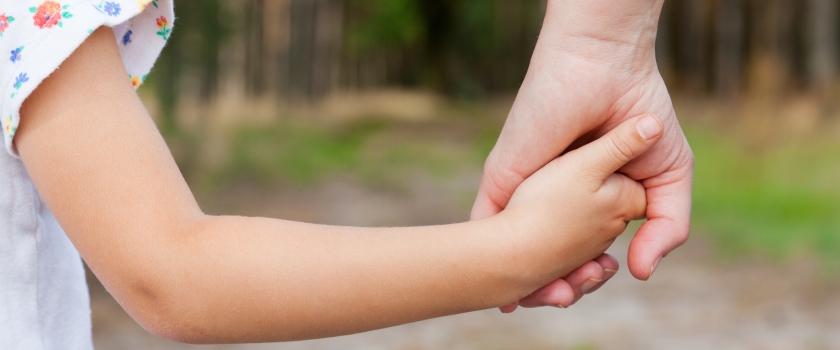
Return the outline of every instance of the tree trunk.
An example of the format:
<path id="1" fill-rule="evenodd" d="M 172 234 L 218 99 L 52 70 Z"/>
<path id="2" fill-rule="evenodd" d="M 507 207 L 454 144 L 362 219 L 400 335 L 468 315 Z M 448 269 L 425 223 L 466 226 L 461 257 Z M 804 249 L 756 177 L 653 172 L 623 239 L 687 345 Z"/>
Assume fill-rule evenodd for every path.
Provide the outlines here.
<path id="1" fill-rule="evenodd" d="M 674 6 L 675 2 L 671 1 L 666 1 L 661 12 L 658 26 L 655 47 L 655 52 L 657 65 L 661 74 L 668 85 L 674 80 L 676 73 L 674 51 L 674 27 L 673 22 Z"/>
<path id="2" fill-rule="evenodd" d="M 265 7 L 265 0 L 250 0 L 248 4 L 247 22 L 247 26 L 245 66 L 245 77 L 247 94 L 253 97 L 260 96 L 265 92 L 266 86 L 266 80 L 263 74 L 265 69 L 263 59 L 263 45 L 264 37 L 263 14 Z"/>
<path id="3" fill-rule="evenodd" d="M 343 19 L 343 0 L 309 0 L 316 4 L 316 14 L 314 26 L 314 61 L 311 68 L 312 86 L 309 96 L 310 100 L 317 100 L 328 94 L 338 84 L 337 71 L 339 64 Z"/>
<path id="4" fill-rule="evenodd" d="M 795 3 L 789 0 L 752 0 L 750 8 L 753 19 L 750 30 L 751 55 L 750 60 L 750 88 L 757 93 L 765 95 L 777 95 L 781 94 L 790 81 L 793 53 L 793 42 L 795 38 L 793 25 L 795 16 Z"/>
<path id="5" fill-rule="evenodd" d="M 709 0 L 684 0 L 680 14 L 681 22 L 679 36 L 680 40 L 678 57 L 683 76 L 682 86 L 686 91 L 694 93 L 701 93 L 708 89 L 709 55 L 709 26 L 710 4 Z"/>
<path id="6" fill-rule="evenodd" d="M 745 4 L 743 0 L 718 0 L 716 8 L 716 24 L 715 28 L 716 40 L 715 60 L 716 64 L 715 75 L 715 89 L 719 96 L 728 99 L 735 99 L 739 91 L 744 60 L 744 16 Z"/>
<path id="7" fill-rule="evenodd" d="M 808 3 L 807 22 L 808 27 L 806 31 L 807 35 L 806 43 L 809 53 L 807 63 L 808 84 L 823 91 L 834 81 L 837 75 L 838 47 L 838 27 L 837 23 L 838 17 L 838 2 L 834 0 L 810 0 Z"/>
<path id="8" fill-rule="evenodd" d="M 261 16 L 262 30 L 262 54 L 261 61 L 264 68 L 262 74 L 266 79 L 266 90 L 281 99 L 288 93 L 289 79 L 289 64 L 290 30 L 290 12 L 291 0 L 272 0 L 264 2 Z"/>

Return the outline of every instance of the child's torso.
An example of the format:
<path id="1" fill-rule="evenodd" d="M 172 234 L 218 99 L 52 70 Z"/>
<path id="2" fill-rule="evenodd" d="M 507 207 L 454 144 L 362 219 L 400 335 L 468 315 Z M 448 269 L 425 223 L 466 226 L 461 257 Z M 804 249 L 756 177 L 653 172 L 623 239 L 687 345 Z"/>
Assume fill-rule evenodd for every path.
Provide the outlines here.
<path id="1" fill-rule="evenodd" d="M 21 161 L 4 152 L 0 152 L 0 349 L 92 349 L 89 297 L 82 263 L 77 252 L 37 193 Z"/>

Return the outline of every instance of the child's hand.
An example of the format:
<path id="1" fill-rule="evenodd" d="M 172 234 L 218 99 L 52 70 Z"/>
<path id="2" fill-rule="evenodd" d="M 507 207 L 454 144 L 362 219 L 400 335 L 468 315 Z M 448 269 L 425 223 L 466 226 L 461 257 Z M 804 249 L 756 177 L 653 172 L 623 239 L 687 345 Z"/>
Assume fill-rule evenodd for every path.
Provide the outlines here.
<path id="1" fill-rule="evenodd" d="M 577 267 L 603 253 L 624 230 L 628 221 L 644 218 L 646 211 L 646 199 L 644 187 L 639 183 L 615 172 L 627 163 L 646 152 L 660 139 L 662 132 L 661 122 L 650 114 L 628 120 L 598 140 L 557 158 L 530 177 L 517 189 L 504 213 L 513 216 L 517 232 L 536 233 L 536 237 L 522 237 L 518 243 L 530 257 L 522 260 L 533 265 L 523 266 L 525 276 L 544 278 L 536 289 L 567 275 Z M 553 299 L 568 299 L 568 294 L 552 296 L 550 287 L 522 299 L 522 306 L 569 305 L 571 301 Z M 543 276 L 546 271 L 552 272 Z"/>

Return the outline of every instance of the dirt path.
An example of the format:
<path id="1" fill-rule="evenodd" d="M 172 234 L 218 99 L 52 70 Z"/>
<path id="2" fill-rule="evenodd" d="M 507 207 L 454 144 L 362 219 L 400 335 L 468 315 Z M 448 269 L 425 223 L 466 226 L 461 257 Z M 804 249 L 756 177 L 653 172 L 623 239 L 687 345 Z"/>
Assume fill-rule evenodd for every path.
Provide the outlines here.
<path id="1" fill-rule="evenodd" d="M 346 337 L 294 343 L 199 347 L 206 349 L 343 349 L 717 349 L 840 349 L 840 285 L 829 282 L 812 264 L 801 262 L 784 265 L 756 260 L 727 261 L 718 258 L 702 237 L 697 237 L 665 260 L 652 281 L 644 283 L 633 280 L 624 270 L 606 286 L 568 310 L 549 309 L 523 310 L 507 316 L 491 310 L 428 321 Z M 357 225 L 408 225 L 453 222 L 467 216 L 468 208 L 462 190 L 476 182 L 472 175 L 440 183 L 417 179 L 410 188 L 397 191 L 376 191 L 349 181 L 334 180 L 310 189 L 267 191 L 263 189 L 240 187 L 226 193 L 203 196 L 201 200 L 208 212 L 274 216 L 325 223 Z M 133 322 L 94 280 L 91 284 L 95 344 L 98 349 L 190 349 L 195 347 L 174 343 L 151 336 Z M 623 239 L 610 251 L 624 261 L 628 240 Z"/>

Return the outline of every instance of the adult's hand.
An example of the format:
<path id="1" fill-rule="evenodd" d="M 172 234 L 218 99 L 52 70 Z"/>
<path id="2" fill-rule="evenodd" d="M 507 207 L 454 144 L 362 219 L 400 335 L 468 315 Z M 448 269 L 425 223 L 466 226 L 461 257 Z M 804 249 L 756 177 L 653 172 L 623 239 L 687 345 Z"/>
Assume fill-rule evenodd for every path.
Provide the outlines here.
<path id="1" fill-rule="evenodd" d="M 491 216 L 503 210 L 517 187 L 528 177 L 560 154 L 603 135 L 626 119 L 647 113 L 659 116 L 664 124 L 664 138 L 651 150 L 619 171 L 644 184 L 648 200 L 647 219 L 631 242 L 628 257 L 628 268 L 637 279 L 648 280 L 664 256 L 687 240 L 689 231 L 693 169 L 693 155 L 677 120 L 670 97 L 657 68 L 654 51 L 657 25 L 664 0 L 629 0 L 616 2 L 611 0 L 549 0 L 545 23 L 527 75 L 497 144 L 486 161 L 480 189 L 472 213 L 473 220 Z M 605 261 L 604 255 L 596 261 L 588 263 L 564 279 L 547 286 L 522 301 L 523 306 L 558 305 L 557 300 L 576 300 L 584 289 L 593 290 L 600 286 L 590 284 L 604 280 L 603 269 L 608 269 L 599 263 Z M 515 304 L 501 308 L 505 313 L 517 308 Z"/>

